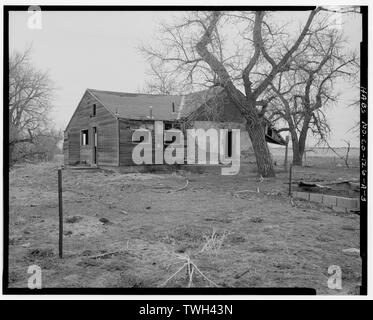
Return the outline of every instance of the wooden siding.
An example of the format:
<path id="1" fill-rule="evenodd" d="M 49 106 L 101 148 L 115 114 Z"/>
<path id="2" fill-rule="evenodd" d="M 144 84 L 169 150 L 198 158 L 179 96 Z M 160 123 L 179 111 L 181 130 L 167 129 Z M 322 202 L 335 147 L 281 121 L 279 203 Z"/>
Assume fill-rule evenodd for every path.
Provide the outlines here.
<path id="1" fill-rule="evenodd" d="M 128 165 L 135 165 L 132 159 L 132 153 L 133 149 L 136 145 L 136 143 L 132 142 L 132 137 L 133 131 L 137 129 L 142 128 L 153 130 L 152 133 L 152 140 L 154 145 L 154 121 L 125 120 L 121 119 L 119 122 L 119 153 L 120 159 L 119 166 Z M 154 147 L 153 149 L 153 155 L 154 153 Z M 153 158 L 154 161 L 154 155 Z"/>
<path id="2" fill-rule="evenodd" d="M 118 143 L 117 120 L 114 115 L 107 110 L 102 104 L 93 97 L 90 93 L 86 92 L 79 104 L 66 130 L 69 136 L 66 153 L 68 157 L 67 163 L 72 165 L 74 164 L 83 163 L 92 164 L 94 139 L 93 134 L 93 127 L 97 127 L 97 133 L 98 137 L 97 146 L 97 165 L 113 165 L 117 166 L 119 162 L 118 155 Z M 88 146 L 81 146 L 81 131 L 88 129 L 89 131 Z M 93 104 L 96 104 L 96 116 L 92 118 L 92 108 Z"/>
<path id="3" fill-rule="evenodd" d="M 70 130 L 72 131 L 67 133 L 69 133 L 68 150 L 68 164 L 76 164 L 80 162 L 80 131 L 74 130 Z"/>
<path id="4" fill-rule="evenodd" d="M 91 163 L 92 150 L 91 145 L 86 145 L 84 146 L 80 146 L 80 162 L 83 163 L 91 164 L 92 162 Z"/>
<path id="5" fill-rule="evenodd" d="M 132 151 L 133 147 L 132 138 L 132 134 L 130 128 L 130 121 L 120 120 L 119 123 L 119 157 L 120 159 L 119 164 L 120 166 L 125 165 L 131 165 L 133 164 L 132 157 Z"/>
<path id="6" fill-rule="evenodd" d="M 153 165 L 155 162 L 155 143 L 154 120 L 141 121 L 143 120 L 130 120 L 121 119 L 119 122 L 119 128 L 118 126 L 119 134 L 119 147 L 120 161 L 119 166 L 132 165 L 136 165 L 132 159 L 132 154 L 133 148 L 138 144 L 132 141 L 132 135 L 134 130 L 141 128 L 152 130 L 152 146 L 153 144 L 152 153 L 152 159 Z M 172 122 L 169 121 L 164 121 L 164 124 Z"/>

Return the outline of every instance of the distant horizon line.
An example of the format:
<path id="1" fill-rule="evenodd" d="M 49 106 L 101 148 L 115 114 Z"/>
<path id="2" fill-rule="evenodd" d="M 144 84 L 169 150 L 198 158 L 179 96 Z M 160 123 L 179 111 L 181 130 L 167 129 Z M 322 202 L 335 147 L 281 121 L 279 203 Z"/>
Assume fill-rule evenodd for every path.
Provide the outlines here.
<path id="1" fill-rule="evenodd" d="M 330 147 L 311 147 L 306 146 L 306 150 L 307 148 L 314 149 L 330 149 Z M 331 146 L 331 148 L 337 149 L 341 149 L 343 148 L 345 149 L 349 147 L 345 146 L 337 147 Z M 350 149 L 357 149 L 361 148 L 359 146 L 355 147 L 354 146 L 350 146 Z M 276 146 L 278 145 L 271 147 L 273 148 L 282 148 L 285 146 Z"/>

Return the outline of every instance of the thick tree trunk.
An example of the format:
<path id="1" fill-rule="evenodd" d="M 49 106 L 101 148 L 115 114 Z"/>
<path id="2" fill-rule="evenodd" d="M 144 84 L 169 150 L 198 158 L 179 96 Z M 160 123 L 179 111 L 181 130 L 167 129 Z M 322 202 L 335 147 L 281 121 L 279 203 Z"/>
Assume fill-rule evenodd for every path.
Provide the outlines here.
<path id="1" fill-rule="evenodd" d="M 249 134 L 255 155 L 258 170 L 258 174 L 264 177 L 275 177 L 275 171 L 273 165 L 272 157 L 265 139 L 265 135 L 263 126 L 259 123 L 255 123 L 251 125 L 247 125 L 247 130 Z"/>
<path id="2" fill-rule="evenodd" d="M 296 166 L 302 166 L 303 153 L 301 151 L 297 134 L 293 125 L 291 130 L 290 131 L 292 142 L 293 157 L 292 164 Z"/>
<path id="3" fill-rule="evenodd" d="M 256 103 L 255 99 L 250 99 L 246 97 L 245 101 L 242 100 L 238 90 L 234 89 L 228 87 L 228 93 L 236 104 L 238 108 L 242 113 L 247 122 L 246 127 L 250 137 L 252 145 L 256 160 L 258 171 L 258 175 L 261 175 L 263 177 L 275 177 L 275 172 L 273 164 L 272 156 L 269 150 L 265 137 L 264 127 L 255 107 Z"/>
<path id="4" fill-rule="evenodd" d="M 305 150 L 305 144 L 306 140 L 302 138 L 303 139 L 299 139 L 295 136 L 296 137 L 292 137 L 293 157 L 293 165 L 298 166 L 302 166 L 303 164 L 303 158 Z"/>
<path id="5" fill-rule="evenodd" d="M 301 152 L 299 148 L 294 148 L 293 146 L 293 165 L 298 166 L 302 166 L 303 164 L 303 153 L 305 152 Z"/>
<path id="6" fill-rule="evenodd" d="M 293 144 L 293 164 L 295 165 L 302 166 L 303 164 L 303 158 L 305 150 L 306 145 L 307 131 L 308 133 L 309 124 L 311 119 L 311 115 L 309 114 L 305 116 L 305 117 L 302 129 L 298 139 L 297 139 L 295 144 Z"/>

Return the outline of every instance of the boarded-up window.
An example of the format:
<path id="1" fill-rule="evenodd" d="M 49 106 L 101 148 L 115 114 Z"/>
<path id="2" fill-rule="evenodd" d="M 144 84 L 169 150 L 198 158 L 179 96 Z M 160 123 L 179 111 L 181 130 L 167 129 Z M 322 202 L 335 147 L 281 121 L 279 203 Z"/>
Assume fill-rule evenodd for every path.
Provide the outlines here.
<path id="1" fill-rule="evenodd" d="M 89 139 L 89 131 L 87 128 L 86 130 L 82 130 L 81 133 L 81 145 L 84 146 L 89 144 L 88 137 Z"/>

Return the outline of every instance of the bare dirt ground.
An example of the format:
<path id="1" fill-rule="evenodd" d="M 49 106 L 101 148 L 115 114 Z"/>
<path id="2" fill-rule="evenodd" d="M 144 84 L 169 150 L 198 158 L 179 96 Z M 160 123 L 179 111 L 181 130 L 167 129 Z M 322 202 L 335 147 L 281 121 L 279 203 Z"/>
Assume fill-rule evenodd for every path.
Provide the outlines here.
<path id="1" fill-rule="evenodd" d="M 299 200 L 290 201 L 287 195 L 287 173 L 279 172 L 276 178 L 260 181 L 249 164 L 244 164 L 238 176 L 222 176 L 217 172 L 199 174 L 186 172 L 153 174 L 121 174 L 100 170 L 63 170 L 64 226 L 64 259 L 58 259 L 57 163 L 17 165 L 10 173 L 9 278 L 9 287 L 27 287 L 27 268 L 34 263 L 42 268 L 42 287 L 187 287 L 204 287 L 216 285 L 220 287 L 307 287 L 316 288 L 318 294 L 357 294 L 361 278 L 361 262 L 359 256 L 346 254 L 341 250 L 349 248 L 359 248 L 359 216 L 352 213 L 341 213 L 325 207 Z M 295 168 L 293 175 L 295 180 L 302 178 L 308 181 L 358 178 L 358 168 Z M 342 290 L 327 289 L 328 269 L 333 264 L 342 268 Z M 183 264 L 187 255 L 209 281 L 195 271 L 191 283 L 184 269 L 166 282 Z M 215 242 L 207 242 L 214 232 Z M 235 193 L 244 190 L 251 191 Z"/>

